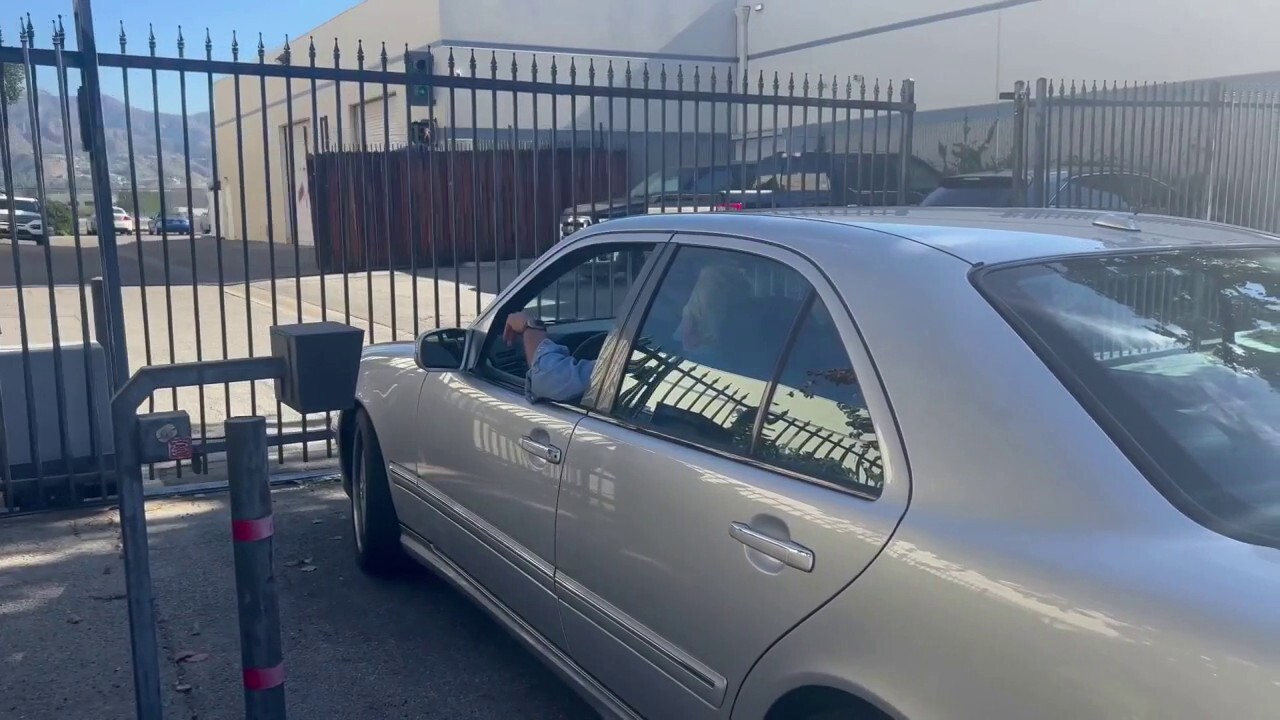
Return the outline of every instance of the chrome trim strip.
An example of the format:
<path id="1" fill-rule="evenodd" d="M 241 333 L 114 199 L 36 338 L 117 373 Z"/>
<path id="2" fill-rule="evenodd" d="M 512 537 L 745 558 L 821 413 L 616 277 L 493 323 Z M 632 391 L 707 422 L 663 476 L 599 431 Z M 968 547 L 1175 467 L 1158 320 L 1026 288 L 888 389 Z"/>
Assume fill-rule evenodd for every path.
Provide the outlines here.
<path id="1" fill-rule="evenodd" d="M 718 708 L 723 702 L 727 685 L 726 679 L 695 659 L 659 637 L 641 624 L 559 571 L 555 583 L 582 606 L 574 609 L 587 611 L 596 621 L 604 620 L 623 630 L 632 638 L 640 642 L 640 646 L 618 638 L 642 656 L 652 659 L 653 654 L 670 663 L 701 684 L 696 686 L 686 683 L 682 683 L 692 692 Z"/>
<path id="2" fill-rule="evenodd" d="M 388 463 L 388 473 L 396 478 L 402 485 L 412 489 L 418 486 L 416 475 L 413 471 L 398 463 L 393 461 Z"/>
<path id="3" fill-rule="evenodd" d="M 518 565 L 529 575 L 537 577 L 549 590 L 554 586 L 554 570 L 551 564 L 534 554 L 506 534 L 455 501 L 428 483 L 420 482 L 414 477 L 407 487 L 451 521 L 462 526 L 494 550 Z M 405 473 L 404 468 L 392 469 L 398 475 Z"/>

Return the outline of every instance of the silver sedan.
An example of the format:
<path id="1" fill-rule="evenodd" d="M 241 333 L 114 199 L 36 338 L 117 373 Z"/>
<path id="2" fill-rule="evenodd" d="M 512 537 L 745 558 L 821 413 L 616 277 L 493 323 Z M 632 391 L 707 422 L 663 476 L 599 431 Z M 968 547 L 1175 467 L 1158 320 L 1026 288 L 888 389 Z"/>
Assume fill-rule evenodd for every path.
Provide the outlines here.
<path id="1" fill-rule="evenodd" d="M 363 356 L 357 407 L 339 419 L 344 478 L 352 499 L 357 559 L 370 572 L 393 572 L 407 556 L 434 569 L 483 606 L 606 715 L 664 720 L 881 718 L 997 720 L 1107 718 L 1274 718 L 1280 700 L 1280 239 L 1191 220 L 1071 211 L 894 209 L 649 216 L 615 221 L 575 234 L 535 262 L 468 328 L 429 331 L 415 342 L 370 346 Z M 526 356 L 502 338 L 505 317 L 518 310 L 541 318 L 551 340 L 591 368 L 589 388 L 571 402 L 532 401 L 525 390 Z M 682 339 L 696 278 L 711 265 L 733 274 L 713 352 L 692 353 Z"/>

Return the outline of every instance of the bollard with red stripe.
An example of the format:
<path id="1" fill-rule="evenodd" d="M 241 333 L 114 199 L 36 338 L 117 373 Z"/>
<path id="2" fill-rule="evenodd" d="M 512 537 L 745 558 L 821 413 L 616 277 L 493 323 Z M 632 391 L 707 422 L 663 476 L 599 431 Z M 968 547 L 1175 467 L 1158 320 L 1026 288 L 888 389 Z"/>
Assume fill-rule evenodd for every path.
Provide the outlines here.
<path id="1" fill-rule="evenodd" d="M 273 566 L 273 543 L 274 525 L 267 468 L 266 421 L 262 416 L 231 418 L 225 422 L 235 571 L 239 618 L 246 720 L 282 720 L 286 717 L 284 683 L 285 678 L 282 651 L 277 592 Z"/>

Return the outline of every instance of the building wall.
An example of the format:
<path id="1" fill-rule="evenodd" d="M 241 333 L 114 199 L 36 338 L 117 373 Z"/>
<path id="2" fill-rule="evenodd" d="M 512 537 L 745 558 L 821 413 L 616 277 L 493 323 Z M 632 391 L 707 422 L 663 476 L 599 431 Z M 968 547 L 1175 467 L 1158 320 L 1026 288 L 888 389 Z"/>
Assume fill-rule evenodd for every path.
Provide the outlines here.
<path id="1" fill-rule="evenodd" d="M 1274 28 L 1280 24 L 1280 4 L 1270 0 L 1221 0 L 1211 3 L 1192 0 L 921 0 L 894 3 L 841 0 L 764 0 L 764 11 L 753 13 L 749 33 L 752 72 L 824 71 L 844 75 L 916 80 L 919 108 L 925 110 L 991 103 L 1016 80 L 1034 80 L 1038 77 L 1096 80 L 1174 81 L 1224 77 L 1274 71 L 1280 63 L 1274 49 Z M 790 45 L 848 33 L 861 33 L 858 37 L 819 47 L 779 52 Z"/>
<path id="2" fill-rule="evenodd" d="M 883 98 L 889 80 L 914 79 L 921 116 L 917 118 L 917 154 L 928 154 L 966 125 L 956 107 L 985 106 L 973 132 L 983 133 L 1005 106 L 994 105 L 999 92 L 1040 76 L 1088 79 L 1186 80 L 1266 73 L 1277 68 L 1271 35 L 1280 23 L 1280 4 L 1270 0 L 1221 0 L 1217 4 L 1179 0 L 922 0 L 871 3 L 860 0 L 764 0 L 749 22 L 749 75 L 780 73 L 784 89 L 788 75 L 846 79 L 862 75 L 871 89 L 879 78 Z M 314 150 L 404 144 L 411 120 L 434 119 L 446 140 L 531 140 L 535 108 L 540 142 L 547 142 L 554 122 L 560 144 L 576 131 L 579 145 L 602 140 L 591 128 L 610 127 L 635 151 L 662 130 L 724 134 L 732 129 L 722 108 L 713 125 L 705 103 L 695 120 L 693 107 L 652 103 L 646 113 L 639 102 L 481 92 L 439 90 L 435 107 L 407 109 L 401 88 L 390 88 L 384 104 L 382 86 L 317 82 L 314 96 L 309 81 L 293 80 L 289 103 L 283 79 L 240 78 L 240 112 L 235 110 L 235 79 L 217 82 L 214 105 L 223 236 L 309 242 L 310 193 L 306 186 L 305 155 Z M 727 72 L 737 73 L 736 0 L 649 0 L 643 3 L 588 0 L 366 0 L 311 32 L 317 39 L 317 65 L 333 67 L 333 38 L 339 39 L 342 68 L 356 67 L 356 40 L 365 40 L 365 68 L 380 68 L 381 42 L 386 42 L 389 69 L 401 70 L 404 50 L 434 47 L 438 73 L 446 72 L 448 53 L 454 52 L 454 74 L 470 75 L 473 52 L 478 76 L 506 78 L 531 79 L 536 56 L 539 81 L 550 82 L 553 55 L 562 85 L 570 84 L 569 61 L 576 65 L 578 84 L 605 83 L 612 63 L 614 85 L 623 86 L 630 62 L 633 86 L 642 86 L 641 67 L 648 61 L 652 88 L 665 67 L 668 88 L 675 88 L 680 71 L 689 90 L 696 70 L 706 91 L 714 67 L 722 90 Z M 692 162 L 693 142 L 647 143 L 651 168 Z M 292 44 L 293 64 L 307 64 L 307 38 Z M 747 119 L 748 129 L 771 137 L 770 121 Z M 368 133 L 359 133 L 361 92 L 365 103 Z M 896 148 L 891 128 L 877 147 Z M 1007 133 L 1001 125 L 995 146 L 1007 146 Z"/>
<path id="3" fill-rule="evenodd" d="M 311 80 L 271 78 L 247 75 L 220 79 L 214 86 L 214 107 L 217 174 L 221 184 L 218 219 L 223 237 L 291 242 L 295 234 L 301 243 L 310 243 L 310 190 L 306 185 L 306 153 L 317 149 L 383 145 L 387 140 L 381 118 L 384 90 L 381 85 L 316 81 L 313 93 Z M 338 67 L 357 68 L 357 41 L 363 41 L 365 69 L 380 69 L 382 42 L 386 44 L 389 69 L 402 70 L 404 47 L 415 48 L 440 37 L 439 0 L 365 0 L 291 43 L 292 65 L 309 65 L 309 39 L 315 37 L 317 67 L 334 67 L 335 38 L 340 50 Z M 388 123 L 392 145 L 406 142 L 407 120 L 402 89 L 387 88 L 386 116 L 404 120 Z M 358 118 L 362 91 L 369 124 L 364 137 L 351 121 Z M 279 47 L 267 51 L 266 58 L 270 64 L 285 48 Z M 242 61 L 256 63 L 258 58 L 241 56 Z M 291 225 L 296 212 L 298 219 L 296 231 Z M 237 84 L 240 106 L 237 114 Z"/>

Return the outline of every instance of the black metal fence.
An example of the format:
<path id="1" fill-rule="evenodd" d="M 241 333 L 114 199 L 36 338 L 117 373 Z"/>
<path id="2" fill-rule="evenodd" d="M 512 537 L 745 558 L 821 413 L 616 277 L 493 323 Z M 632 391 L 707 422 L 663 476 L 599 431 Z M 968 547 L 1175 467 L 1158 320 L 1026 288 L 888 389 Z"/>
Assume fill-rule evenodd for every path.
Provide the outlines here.
<path id="1" fill-rule="evenodd" d="M 0 36 L 0 63 L 17 82 L 0 85 L 0 166 L 4 188 L 34 188 L 30 200 L 5 202 L 0 272 L 0 513 L 110 498 L 115 492 L 107 401 L 122 376 L 150 364 L 257 356 L 268 352 L 268 328 L 275 323 L 338 320 L 366 329 L 368 341 L 406 340 L 430 327 L 465 324 L 534 257 L 579 227 L 634 213 L 732 209 L 748 204 L 889 204 L 906 201 L 915 98 L 912 84 L 825 77 L 744 75 L 732 67 L 493 52 L 470 48 L 397 49 L 345 41 L 319 47 L 310 37 L 269 52 L 261 37 L 248 49 L 235 38 L 145 38 L 143 51 L 123 32 L 90 48 L 73 48 L 60 24 L 46 37 L 27 20 L 16 34 Z M 210 448 L 222 447 L 224 419 L 250 413 L 269 417 L 274 459 L 292 471 L 331 466 L 335 451 L 326 416 L 299 416 L 281 406 L 268 382 L 167 390 L 151 398 L 149 410 L 186 409 Z M 156 487 L 189 482 L 207 469 L 208 459 L 151 468 Z M 84 86 L 91 63 L 112 91 L 90 95 Z M 102 157 L 84 150 L 85 132 L 102 130 Z M 82 114 L 94 101 L 102 107 L 98 129 Z M 113 218 L 114 238 L 99 235 L 98 218 Z"/>
<path id="2" fill-rule="evenodd" d="M 1225 82 L 1154 83 L 1093 83 L 1041 79 L 1032 86 L 1021 82 L 1013 94 L 1015 143 L 1009 161 L 1017 184 L 1016 197 L 1032 207 L 1120 209 L 1226 222 L 1274 233 L 1280 228 L 1280 90 L 1235 87 Z"/>

